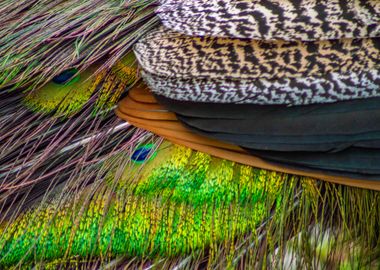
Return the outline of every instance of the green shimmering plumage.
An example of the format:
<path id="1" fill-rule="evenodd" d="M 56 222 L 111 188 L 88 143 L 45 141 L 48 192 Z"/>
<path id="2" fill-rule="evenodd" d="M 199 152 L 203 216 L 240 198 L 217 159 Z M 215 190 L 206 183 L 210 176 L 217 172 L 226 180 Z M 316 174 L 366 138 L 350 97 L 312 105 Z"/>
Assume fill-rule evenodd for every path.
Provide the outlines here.
<path id="1" fill-rule="evenodd" d="M 302 269 L 331 266 L 335 269 L 351 267 L 378 266 L 380 239 L 378 232 L 380 201 L 378 192 L 319 182 L 315 180 L 257 169 L 218 158 L 164 141 L 158 149 L 154 149 L 142 164 L 131 161 L 132 154 L 142 145 L 138 142 L 117 159 L 113 158 L 104 161 L 103 176 L 85 188 L 70 187 L 76 192 L 65 191 L 44 203 L 37 202 L 34 207 L 26 211 L 15 220 L 4 221 L 0 226 L 0 269 L 14 266 L 50 268 L 67 267 L 85 269 L 119 261 L 136 262 L 136 268 L 144 266 L 147 260 L 159 269 L 171 268 L 166 264 L 188 262 L 190 268 L 196 268 L 198 264 L 206 263 L 209 268 L 227 269 L 241 265 L 250 269 L 264 268 L 275 269 L 283 268 Z"/>
<path id="2" fill-rule="evenodd" d="M 159 255 L 170 257 L 188 253 L 192 251 L 205 248 L 254 230 L 268 214 L 268 205 L 273 206 L 281 200 L 282 182 L 283 175 L 275 173 L 258 171 L 250 167 L 219 159 L 187 148 L 164 143 L 157 151 L 157 157 L 153 159 L 143 166 L 130 163 L 125 168 L 121 178 L 117 180 L 115 189 L 114 175 L 108 175 L 106 180 L 91 196 L 84 190 L 79 198 L 58 209 L 56 204 L 52 203 L 43 207 L 42 211 L 32 210 L 26 213 L 8 227 L 3 223 L 0 241 L 0 266 L 10 266 L 19 262 L 48 261 L 73 257 L 87 258 L 91 256 L 104 257 L 121 255 L 126 256 L 148 256 Z"/>

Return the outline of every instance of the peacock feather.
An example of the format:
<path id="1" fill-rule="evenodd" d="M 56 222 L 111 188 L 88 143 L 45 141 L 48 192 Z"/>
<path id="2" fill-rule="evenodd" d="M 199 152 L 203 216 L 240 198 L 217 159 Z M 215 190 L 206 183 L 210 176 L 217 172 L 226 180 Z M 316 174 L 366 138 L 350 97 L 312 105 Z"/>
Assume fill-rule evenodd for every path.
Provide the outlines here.
<path id="1" fill-rule="evenodd" d="M 379 5 L 377 0 L 331 1 L 327 2 L 283 0 L 266 1 L 140 0 L 55 1 L 49 0 L 15 1 L 5 0 L 0 3 L 0 223 L 0 269 L 368 269 L 380 267 L 380 202 L 377 179 L 353 179 L 328 174 L 326 169 L 314 174 L 257 158 L 254 153 L 240 147 L 241 139 L 232 144 L 207 135 L 203 137 L 179 122 L 184 111 L 196 121 L 207 119 L 200 127 L 216 132 L 230 123 L 228 136 L 254 131 L 242 120 L 256 117 L 244 111 L 241 104 L 271 111 L 277 105 L 279 116 L 285 107 L 291 111 L 303 107 L 312 114 L 312 106 L 332 106 L 344 104 L 370 104 L 379 95 Z M 343 127 L 363 135 L 363 127 L 376 128 L 376 112 L 351 107 L 350 114 L 362 117 L 358 124 Z M 141 85 L 140 68 L 142 77 L 155 95 L 166 101 L 159 105 L 151 94 L 140 94 L 133 90 Z M 362 148 L 376 152 L 376 140 L 360 142 Z M 273 124 L 267 128 L 275 135 L 281 125 Z M 326 123 L 323 132 L 335 130 Z M 341 153 L 344 145 L 330 154 Z M 271 140 L 266 131 L 261 137 Z M 302 151 L 301 161 L 308 159 Z M 366 162 L 376 168 L 377 162 Z M 345 139 L 352 144 L 352 135 Z M 125 102 L 119 100 L 128 95 Z"/>
<path id="2" fill-rule="evenodd" d="M 28 94 L 25 99 L 25 105 L 32 110 L 41 113 L 55 113 L 59 115 L 71 115 L 78 112 L 88 103 L 91 98 L 94 100 L 94 112 L 101 110 L 108 110 L 115 105 L 117 101 L 127 88 L 134 84 L 138 79 L 137 68 L 133 52 L 129 54 L 121 59 L 109 70 L 98 70 L 99 66 L 96 65 L 89 68 L 84 72 L 80 73 L 76 68 L 69 69 L 56 76 L 46 85 Z"/>
<path id="3" fill-rule="evenodd" d="M 119 258 L 118 264 L 133 257 L 142 265 L 155 265 L 163 268 L 163 261 L 174 264 L 189 256 L 188 267 L 203 263 L 211 267 L 237 267 L 240 263 L 247 267 L 279 265 L 289 259 L 291 251 L 298 254 L 300 260 L 289 264 L 305 267 L 325 261 L 336 261 L 337 265 L 351 265 L 347 260 L 351 254 L 355 255 L 355 264 L 370 265 L 377 254 L 375 250 L 368 255 L 365 251 L 372 245 L 376 248 L 380 243 L 375 229 L 378 225 L 379 201 L 377 192 L 327 184 L 321 184 L 312 179 L 299 177 L 257 169 L 211 156 L 191 149 L 158 140 L 150 143 L 136 142 L 119 155 L 102 163 L 97 170 L 97 179 L 88 185 L 65 187 L 65 195 L 60 193 L 36 204 L 13 220 L 3 220 L 1 228 L 1 267 L 42 267 L 98 263 L 104 266 Z M 373 221 L 365 224 L 353 219 L 354 212 L 358 215 L 374 215 Z M 337 258 L 346 243 L 352 243 L 353 247 L 361 247 L 347 250 L 347 257 Z M 262 258 L 262 246 L 267 246 L 267 259 Z M 78 183 L 85 183 L 89 180 L 84 176 Z M 320 254 L 322 260 L 308 258 Z M 320 210 L 322 201 L 325 209 Z M 356 203 L 348 207 L 350 201 Z M 283 237 L 291 240 L 286 243 Z"/>
<path id="4" fill-rule="evenodd" d="M 143 164 L 135 163 L 136 153 L 129 154 L 120 154 L 127 164 L 111 173 L 107 173 L 103 181 L 95 183 L 77 193 L 74 198 L 69 197 L 67 202 L 59 202 L 54 198 L 50 201 L 24 213 L 9 225 L 3 225 L 1 243 L 2 248 L 1 265 L 8 267 L 20 263 L 46 262 L 73 257 L 87 258 L 91 257 L 138 256 L 163 256 L 170 257 L 182 255 L 225 241 L 253 230 L 266 218 L 272 207 L 279 208 L 286 175 L 257 170 L 251 167 L 220 159 L 183 147 L 164 142 L 158 147 L 151 144 L 145 151 L 156 151 L 154 156 L 153 153 L 143 154 L 149 160 Z M 134 150 L 141 154 L 141 146 Z"/>
<path id="5" fill-rule="evenodd" d="M 2 131 L 0 149 L 0 158 L 1 162 L 0 171 L 2 193 L 1 200 L 1 205 L 13 204 L 14 194 L 29 194 L 29 189 L 36 190 L 40 182 L 46 185 L 49 178 L 58 179 L 50 183 L 54 185 L 64 181 L 60 178 L 70 178 L 70 170 L 81 170 L 87 164 L 92 166 L 111 153 L 117 151 L 116 147 L 126 143 L 133 133 L 131 125 L 122 122 L 115 117 L 112 110 L 116 104 L 119 97 L 138 80 L 134 57 L 131 53 L 121 59 L 109 70 L 97 70 L 97 66 L 93 66 L 84 72 L 80 72 L 73 68 L 55 76 L 51 82 L 44 86 L 23 96 L 16 92 L 2 93 L 4 104 L 13 104 L 3 107 L 8 109 L 1 118 Z"/>

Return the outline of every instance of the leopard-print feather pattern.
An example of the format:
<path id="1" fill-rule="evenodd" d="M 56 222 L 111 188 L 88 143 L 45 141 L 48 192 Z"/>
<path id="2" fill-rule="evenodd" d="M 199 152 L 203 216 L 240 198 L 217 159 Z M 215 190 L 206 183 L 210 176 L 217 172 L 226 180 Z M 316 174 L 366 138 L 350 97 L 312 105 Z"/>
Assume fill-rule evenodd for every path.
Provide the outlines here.
<path id="1" fill-rule="evenodd" d="M 322 77 L 334 72 L 342 74 L 358 73 L 375 69 L 380 66 L 380 38 L 362 39 L 347 39 L 328 41 L 305 42 L 297 41 L 261 41 L 237 39 L 202 37 L 191 37 L 160 27 L 147 35 L 138 42 L 135 47 L 135 54 L 142 68 L 149 73 L 165 77 L 184 79 L 188 78 L 227 79 L 271 79 L 317 77 Z"/>
<path id="2" fill-rule="evenodd" d="M 374 0 L 181 0 L 162 0 L 157 12 L 163 23 L 167 27 L 190 36 L 206 36 L 268 40 L 301 40 L 308 41 L 349 38 L 380 37 L 380 0 Z"/>
<path id="3" fill-rule="evenodd" d="M 200 79 L 196 78 L 186 79 L 177 79 L 161 77 L 144 72 L 142 74 L 145 81 L 154 93 L 171 99 L 183 101 L 218 103 L 252 104 L 267 105 L 304 105 L 320 103 L 330 103 L 340 101 L 376 97 L 380 96 L 380 70 L 373 70 L 368 72 L 363 72 L 358 74 L 354 73 L 347 75 L 342 75 L 335 73 L 331 73 L 322 78 L 296 78 L 292 79 L 284 78 L 276 80 L 259 79 L 255 80 L 250 80 Z"/>

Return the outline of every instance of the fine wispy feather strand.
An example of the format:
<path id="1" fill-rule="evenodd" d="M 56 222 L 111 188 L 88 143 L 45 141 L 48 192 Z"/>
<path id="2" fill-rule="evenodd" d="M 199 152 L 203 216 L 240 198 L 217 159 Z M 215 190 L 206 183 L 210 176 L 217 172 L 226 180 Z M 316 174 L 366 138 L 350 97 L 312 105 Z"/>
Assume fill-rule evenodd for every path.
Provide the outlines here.
<path id="1" fill-rule="evenodd" d="M 69 68 L 75 67 L 83 71 L 87 67 L 106 56 L 108 60 L 102 63 L 102 67 L 110 67 L 123 55 L 129 50 L 136 40 L 157 24 L 158 20 L 154 15 L 155 1 L 151 0 L 138 1 L 134 0 L 61 1 L 49 0 L 24 1 L 16 3 L 6 0 L 1 3 L 0 10 L 2 17 L 0 24 L 0 89 L 6 86 L 14 85 L 18 87 L 30 85 L 35 86 L 41 85 L 49 81 L 56 75 Z"/>

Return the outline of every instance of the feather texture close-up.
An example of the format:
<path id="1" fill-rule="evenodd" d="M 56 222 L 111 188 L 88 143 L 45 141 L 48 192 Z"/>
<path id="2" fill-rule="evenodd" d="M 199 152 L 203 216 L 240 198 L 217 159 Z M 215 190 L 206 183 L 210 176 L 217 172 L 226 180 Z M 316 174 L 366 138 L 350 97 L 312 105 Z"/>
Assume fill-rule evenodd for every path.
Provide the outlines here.
<path id="1" fill-rule="evenodd" d="M 60 1 L 44 0 L 20 1 L 2 0 L 0 24 L 0 269 L 347 269 L 380 269 L 380 72 L 380 2 L 376 0 L 273 0 L 118 0 Z"/>

